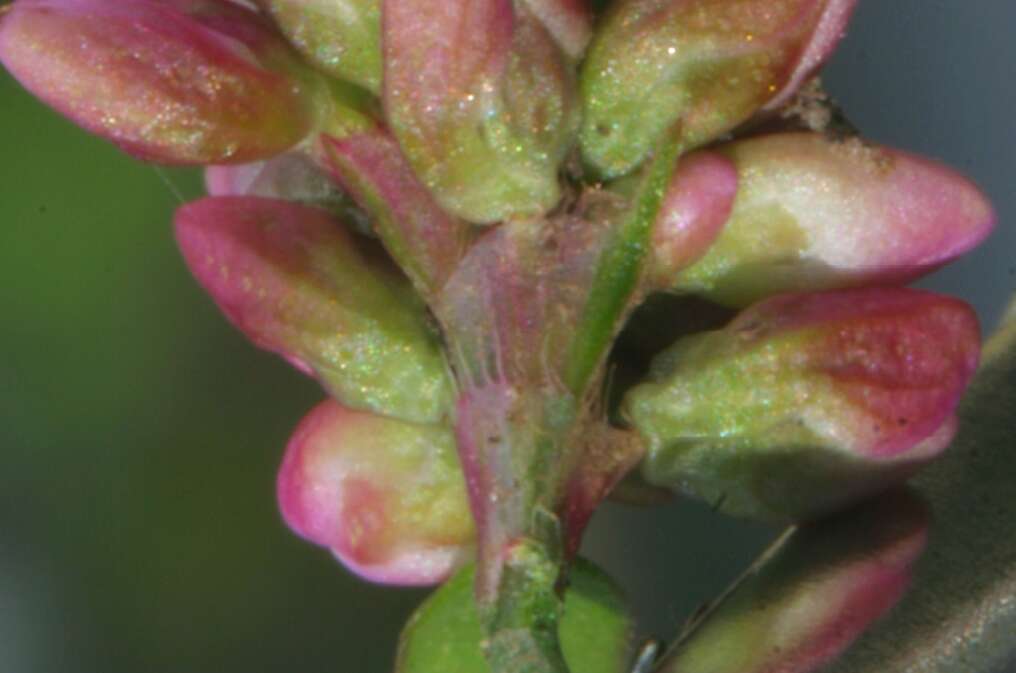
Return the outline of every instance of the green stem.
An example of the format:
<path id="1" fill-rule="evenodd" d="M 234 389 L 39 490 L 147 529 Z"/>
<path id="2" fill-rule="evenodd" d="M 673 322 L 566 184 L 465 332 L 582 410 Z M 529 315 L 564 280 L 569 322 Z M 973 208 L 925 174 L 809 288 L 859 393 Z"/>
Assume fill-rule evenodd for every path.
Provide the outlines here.
<path id="1" fill-rule="evenodd" d="M 559 644 L 558 631 L 563 604 L 555 589 L 561 568 L 561 560 L 552 558 L 545 545 L 535 540 L 523 540 L 506 551 L 496 601 L 487 613 L 485 621 L 489 636 L 485 647 L 487 659 L 494 673 L 569 673 Z"/>
<path id="2" fill-rule="evenodd" d="M 677 162 L 682 146 L 675 140 L 666 143 L 654 157 L 641 186 L 630 214 L 600 257 L 582 319 L 578 327 L 566 371 L 565 383 L 579 398 L 605 357 L 638 288 L 644 260 L 648 250 L 652 229 Z"/>

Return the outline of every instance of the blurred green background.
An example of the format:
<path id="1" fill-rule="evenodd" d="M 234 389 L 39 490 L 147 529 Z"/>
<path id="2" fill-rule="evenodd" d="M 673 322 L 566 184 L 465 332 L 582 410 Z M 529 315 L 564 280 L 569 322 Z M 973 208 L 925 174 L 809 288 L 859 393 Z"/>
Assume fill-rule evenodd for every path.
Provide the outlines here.
<path id="1" fill-rule="evenodd" d="M 6 74 L 0 74 L 0 375 L 0 672 L 90 673 L 279 671 L 384 673 L 390 670 L 396 636 L 406 616 L 426 593 L 370 586 L 350 576 L 323 551 L 297 540 L 280 522 L 274 499 L 274 474 L 289 431 L 322 394 L 316 386 L 276 358 L 253 349 L 225 322 L 191 279 L 175 250 L 169 223 L 173 207 L 201 193 L 195 171 L 157 170 L 130 160 L 105 143 L 85 135 L 29 98 Z M 867 136 L 940 158 L 972 175 L 996 201 L 1002 219 L 991 244 L 925 284 L 973 300 L 989 326 L 1016 284 L 1016 202 L 1013 191 L 1016 168 L 1016 51 L 1012 39 L 1016 8 L 1010 0 L 900 0 L 862 3 L 851 33 L 828 72 L 827 84 Z M 728 583 L 775 531 L 714 516 L 702 508 L 680 502 L 651 514 L 611 505 L 595 519 L 586 551 L 622 579 L 647 631 L 667 636 L 700 604 Z"/>

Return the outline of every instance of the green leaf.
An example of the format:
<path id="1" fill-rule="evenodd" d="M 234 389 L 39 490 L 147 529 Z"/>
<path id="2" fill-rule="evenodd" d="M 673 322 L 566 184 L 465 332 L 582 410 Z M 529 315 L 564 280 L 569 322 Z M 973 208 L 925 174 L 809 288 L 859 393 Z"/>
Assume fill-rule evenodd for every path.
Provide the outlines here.
<path id="1" fill-rule="evenodd" d="M 473 600 L 474 565 L 464 568 L 429 598 L 410 619 L 402 635 L 395 673 L 489 673 L 491 669 L 481 651 L 482 627 Z M 604 573 L 588 562 L 578 560 L 571 570 L 571 584 L 565 595 L 564 610 L 559 633 L 565 658 L 571 671 L 578 673 L 622 673 L 629 659 L 631 623 L 618 589 Z"/>

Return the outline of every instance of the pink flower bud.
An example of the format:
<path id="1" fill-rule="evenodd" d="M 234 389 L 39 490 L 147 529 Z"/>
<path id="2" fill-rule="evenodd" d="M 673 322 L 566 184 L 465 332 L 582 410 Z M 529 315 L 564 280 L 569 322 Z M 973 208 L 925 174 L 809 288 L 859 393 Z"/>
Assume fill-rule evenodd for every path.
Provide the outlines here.
<path id="1" fill-rule="evenodd" d="M 780 292 L 909 281 L 965 253 L 986 238 L 996 218 L 987 198 L 968 180 L 938 163 L 893 150 L 867 145 L 858 140 L 835 141 L 818 134 L 788 133 L 761 137 L 728 145 L 721 149 L 736 164 L 740 184 L 730 219 L 705 257 L 675 278 L 674 290 L 701 294 L 727 305 L 744 306 L 757 299 Z"/>
<path id="2" fill-rule="evenodd" d="M 654 360 L 650 381 L 631 390 L 625 401 L 627 415 L 649 445 L 642 472 L 650 482 L 701 497 L 729 512 L 777 520 L 801 520 L 815 517 L 900 481 L 946 448 L 955 431 L 954 410 L 978 363 L 979 331 L 974 311 L 962 301 L 901 287 L 779 296 L 745 311 L 725 329 L 681 340 Z"/>
<path id="3" fill-rule="evenodd" d="M 297 144 L 311 133 L 317 121 L 315 81 L 306 78 L 280 35 L 258 14 L 227 0 L 18 0 L 0 20 L 0 60 L 28 90 L 82 127 L 113 142 L 137 158 L 171 164 L 243 162 L 269 157 Z"/>
<path id="4" fill-rule="evenodd" d="M 586 111 L 580 136 L 584 157 L 606 177 L 625 174 L 640 164 L 664 135 L 671 131 L 685 146 L 701 145 L 736 127 L 771 102 L 782 100 L 829 55 L 849 16 L 853 1 L 829 0 L 618 0 L 608 11 L 589 48 L 581 76 L 581 89 Z"/>
<path id="5" fill-rule="evenodd" d="M 711 152 L 701 152 L 682 158 L 671 180 L 655 223 L 652 238 L 652 257 L 649 264 L 648 279 L 652 285 L 668 290 L 673 284 L 678 272 L 692 264 L 704 255 L 716 239 L 730 215 L 738 185 L 738 173 L 733 163 L 722 155 Z"/>
<path id="6" fill-rule="evenodd" d="M 375 93 L 380 91 L 382 73 L 380 0 L 258 0 L 259 4 L 270 14 L 290 41 L 308 61 L 323 71 L 337 78 L 355 83 Z"/>
<path id="7" fill-rule="evenodd" d="M 923 503 L 905 492 L 888 495 L 827 520 L 806 525 L 783 538 L 724 600 L 696 624 L 657 670 L 661 673 L 819 673 L 875 622 L 897 604 L 910 585 L 914 565 L 926 547 L 929 515 Z"/>
<path id="8" fill-rule="evenodd" d="M 443 0 L 384 0 L 383 25 L 385 61 L 384 100 L 387 118 L 413 169 L 446 210 L 476 223 L 491 223 L 514 216 L 536 216 L 550 209 L 559 201 L 558 169 L 570 145 L 577 120 L 572 67 L 545 27 L 527 9 L 508 0 Z"/>
<path id="9" fill-rule="evenodd" d="M 305 372 L 313 372 L 331 393 L 348 406 L 416 421 L 436 421 L 448 414 L 454 395 L 438 339 L 429 326 L 424 308 L 407 281 L 389 266 L 374 242 L 346 233 L 341 223 L 324 211 L 285 201 L 251 197 L 214 197 L 188 204 L 176 216 L 177 237 L 188 266 L 229 318 L 259 346 L 277 352 Z"/>
<path id="10" fill-rule="evenodd" d="M 408 585 L 435 584 L 446 578 L 457 566 L 472 557 L 475 533 L 451 429 L 443 426 L 417 424 L 351 410 L 329 400 L 316 408 L 303 420 L 290 441 L 278 478 L 278 497 L 284 519 L 293 530 L 310 541 L 330 549 L 351 571 L 374 582 Z"/>

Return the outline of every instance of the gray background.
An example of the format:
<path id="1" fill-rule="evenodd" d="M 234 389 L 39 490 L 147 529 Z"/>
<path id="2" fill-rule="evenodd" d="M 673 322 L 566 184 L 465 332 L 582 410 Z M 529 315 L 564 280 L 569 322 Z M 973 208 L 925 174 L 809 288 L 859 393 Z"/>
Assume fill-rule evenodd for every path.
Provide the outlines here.
<path id="1" fill-rule="evenodd" d="M 380 673 L 389 670 L 397 630 L 424 593 L 367 586 L 348 576 L 321 551 L 299 541 L 280 526 L 272 485 L 280 451 L 295 421 L 321 396 L 315 386 L 240 340 L 196 287 L 176 254 L 168 224 L 179 191 L 187 199 L 198 193 L 197 179 L 188 171 L 156 171 L 134 162 L 43 109 L 0 73 L 0 344 L 0 671 L 74 673 L 279 671 Z M 1016 135 L 1013 118 L 1016 107 L 1016 4 L 1009 0 L 863 0 L 849 35 L 827 72 L 826 84 L 868 138 L 933 156 L 965 171 L 989 193 L 999 210 L 1000 226 L 987 245 L 923 284 L 966 297 L 992 325 L 1005 298 L 1016 289 Z M 595 519 L 586 550 L 621 578 L 648 632 L 668 636 L 697 605 L 715 595 L 752 558 L 774 531 L 712 515 L 702 507 L 680 503 L 650 513 L 610 505 Z"/>

